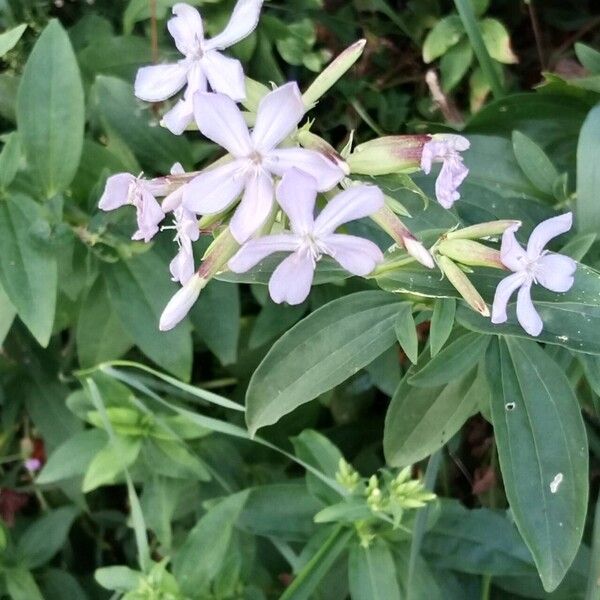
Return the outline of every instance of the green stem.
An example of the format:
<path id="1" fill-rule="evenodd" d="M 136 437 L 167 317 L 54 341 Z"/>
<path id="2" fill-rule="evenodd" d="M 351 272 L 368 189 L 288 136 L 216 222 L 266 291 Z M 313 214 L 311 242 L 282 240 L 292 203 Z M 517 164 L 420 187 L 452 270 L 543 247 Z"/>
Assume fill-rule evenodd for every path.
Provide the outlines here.
<path id="1" fill-rule="evenodd" d="M 457 10 L 465 28 L 475 54 L 482 70 L 496 100 L 504 96 L 504 92 L 502 83 L 496 71 L 491 57 L 486 47 L 471 4 L 471 0 L 454 0 Z"/>

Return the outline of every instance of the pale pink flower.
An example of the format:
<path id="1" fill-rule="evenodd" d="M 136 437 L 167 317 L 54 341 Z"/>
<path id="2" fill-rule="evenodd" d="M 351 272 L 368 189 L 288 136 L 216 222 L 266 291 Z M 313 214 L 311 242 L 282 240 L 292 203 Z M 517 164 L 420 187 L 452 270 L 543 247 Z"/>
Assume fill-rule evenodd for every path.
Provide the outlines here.
<path id="1" fill-rule="evenodd" d="M 383 258 L 382 252 L 373 242 L 356 236 L 335 233 L 336 229 L 344 223 L 372 215 L 384 205 L 383 193 L 374 185 L 359 185 L 342 192 L 329 201 L 315 220 L 314 213 L 317 190 L 317 183 L 312 177 L 296 169 L 291 169 L 284 176 L 277 189 L 277 200 L 289 218 L 291 231 L 262 237 L 248 241 L 228 263 L 229 268 L 236 273 L 248 271 L 266 257 L 276 252 L 291 252 L 290 256 L 284 259 L 274 271 L 269 282 L 269 291 L 274 303 L 286 302 L 293 305 L 302 303 L 309 294 L 317 262 L 325 255 L 329 255 L 350 273 L 360 276 L 367 276 Z"/>
<path id="2" fill-rule="evenodd" d="M 99 208 L 107 212 L 128 204 L 135 206 L 137 219 L 138 229 L 133 235 L 131 239 L 148 241 L 159 231 L 158 225 L 164 218 L 164 213 L 155 197 L 166 194 L 166 187 L 164 183 L 157 183 L 126 173 L 119 173 L 108 178 L 103 194 L 99 202 Z"/>
<path id="3" fill-rule="evenodd" d="M 211 39 L 205 39 L 202 18 L 197 9 L 185 3 L 176 3 L 172 9 L 175 16 L 168 23 L 168 28 L 179 51 L 185 56 L 175 64 L 165 64 L 143 67 L 138 72 L 135 83 L 135 96 L 149 102 L 161 102 L 169 98 L 187 86 L 182 99 L 164 116 L 163 121 L 166 127 L 175 134 L 181 134 L 193 119 L 193 95 L 199 91 L 206 91 L 209 84 L 212 90 L 228 95 L 236 101 L 245 99 L 245 82 L 243 68 L 238 60 L 224 56 L 219 50 L 230 47 L 249 35 L 257 26 L 263 0 L 238 0 L 228 23 L 223 31 Z"/>
<path id="4" fill-rule="evenodd" d="M 292 82 L 272 91 L 263 97 L 258 108 L 255 128 L 250 133 L 240 110 L 230 98 L 222 94 L 198 93 L 195 99 L 195 115 L 198 126 L 203 135 L 226 149 L 233 158 L 230 162 L 203 172 L 185 186 L 182 205 L 198 214 L 213 214 L 223 212 L 242 194 L 241 200 L 230 222 L 230 230 L 235 240 L 242 244 L 263 225 L 272 210 L 274 198 L 274 187 L 273 176 L 281 176 L 293 166 L 310 175 L 316 180 L 318 191 L 327 191 L 334 187 L 345 175 L 338 161 L 329 159 L 317 151 L 296 147 L 277 148 L 296 128 L 305 113 L 305 107 L 297 84 Z"/>
<path id="5" fill-rule="evenodd" d="M 570 230 L 572 223 L 572 214 L 570 212 L 541 222 L 532 233 L 525 251 L 517 241 L 514 234 L 521 224 L 510 226 L 503 234 L 501 248 L 501 261 L 513 274 L 503 279 L 497 287 L 493 303 L 491 319 L 493 323 L 504 323 L 507 319 L 506 311 L 508 302 L 513 293 L 518 289 L 516 312 L 518 321 L 526 332 L 533 336 L 538 336 L 543 328 L 543 323 L 531 300 L 531 288 L 534 282 L 554 292 L 567 292 L 573 285 L 577 263 L 569 257 L 551 252 L 544 249 L 548 242 L 555 237 Z"/>
<path id="6" fill-rule="evenodd" d="M 203 278 L 196 272 L 186 283 L 186 284 L 177 291 L 166 306 L 160 318 L 159 327 L 160 331 L 167 331 L 174 328 L 187 314 L 198 298 L 201 291 L 207 284 L 207 280 Z"/>
<path id="7" fill-rule="evenodd" d="M 193 275 L 195 269 L 192 242 L 197 241 L 200 234 L 197 219 L 195 215 L 180 205 L 173 213 L 174 217 L 174 224 L 171 226 L 166 226 L 161 229 L 174 229 L 176 233 L 174 240 L 178 245 L 178 252 L 169 265 L 173 281 L 177 281 L 184 285 Z"/>
<path id="8" fill-rule="evenodd" d="M 470 148 L 470 142 L 463 136 L 451 134 L 436 134 L 424 145 L 421 160 L 421 167 L 426 174 L 430 174 L 433 163 L 442 163 L 442 167 L 436 181 L 436 197 L 438 201 L 444 208 L 449 209 L 460 196 L 458 189 L 469 173 L 469 169 L 465 166 L 460 152 L 465 151 Z"/>

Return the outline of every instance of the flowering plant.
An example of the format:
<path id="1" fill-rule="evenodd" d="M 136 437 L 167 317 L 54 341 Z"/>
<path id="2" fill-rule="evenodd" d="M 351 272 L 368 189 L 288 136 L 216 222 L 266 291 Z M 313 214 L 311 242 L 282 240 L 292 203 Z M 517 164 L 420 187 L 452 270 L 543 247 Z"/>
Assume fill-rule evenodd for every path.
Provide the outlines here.
<path id="1" fill-rule="evenodd" d="M 310 1 L 132 2 L 126 6 L 81 13 L 68 30 L 69 15 L 0 33 L 0 48 L 16 71 L 0 75 L 0 116 L 8 122 L 0 156 L 0 379 L 3 406 L 0 466 L 0 592 L 17 600 L 111 593 L 117 598 L 170 600 L 449 597 L 544 597 L 581 598 L 599 577 L 600 517 L 590 507 L 589 465 L 597 465 L 600 299 L 596 154 L 600 147 L 596 52 L 584 45 L 576 53 L 591 75 L 568 79 L 550 74 L 540 90 L 509 94 L 495 61 L 510 65 L 517 59 L 501 21 L 482 17 L 489 3 L 455 0 L 457 15 L 410 6 L 399 16 L 384 2 L 323 9 Z M 392 22 L 430 62 L 441 56 L 442 88 L 433 72 L 424 73 L 410 93 L 395 79 Z M 463 119 L 450 94 L 476 59 L 478 65 L 468 85 L 473 115 Z M 341 24 L 350 14 L 366 38 Z M 325 44 L 324 29 L 344 42 Z M 14 107 L 4 106 L 13 89 Z M 385 73 L 374 76 L 385 57 Z"/>

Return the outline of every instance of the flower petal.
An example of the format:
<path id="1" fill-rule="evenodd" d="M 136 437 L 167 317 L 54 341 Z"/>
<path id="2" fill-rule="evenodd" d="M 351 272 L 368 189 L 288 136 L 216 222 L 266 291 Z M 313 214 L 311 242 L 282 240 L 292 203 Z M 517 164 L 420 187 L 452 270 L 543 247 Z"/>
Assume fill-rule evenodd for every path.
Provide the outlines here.
<path id="1" fill-rule="evenodd" d="M 265 158 L 265 167 L 278 176 L 283 176 L 290 168 L 294 167 L 311 176 L 316 182 L 318 191 L 327 191 L 331 189 L 344 178 L 345 174 L 338 164 L 336 164 L 319 152 L 312 150 L 301 148 L 283 148 L 270 151 Z"/>
<path id="2" fill-rule="evenodd" d="M 228 266 L 231 271 L 235 273 L 242 273 L 248 271 L 259 263 L 265 258 L 270 255 L 277 252 L 294 252 L 298 247 L 300 241 L 296 235 L 288 233 L 270 235 L 250 240 L 243 245 L 238 251 L 229 261 Z"/>
<path id="3" fill-rule="evenodd" d="M 273 200 L 274 192 L 272 178 L 267 174 L 263 172 L 252 177 L 247 181 L 243 197 L 232 218 L 230 224 L 230 230 L 235 240 L 239 243 L 243 243 L 256 232 L 265 222 L 273 206 Z"/>
<path id="4" fill-rule="evenodd" d="M 315 236 L 320 237 L 334 232 L 336 228 L 345 223 L 372 215 L 385 205 L 383 194 L 379 188 L 373 185 L 358 185 L 350 188 L 338 194 L 327 204 L 315 221 L 314 232 Z"/>
<path id="5" fill-rule="evenodd" d="M 521 224 L 519 221 L 519 223 L 508 227 L 504 232 L 502 236 L 501 247 L 500 251 L 501 261 L 506 267 L 515 272 L 522 270 L 527 266 L 527 256 L 525 251 L 516 239 L 514 233 L 520 228 Z"/>
<path id="6" fill-rule="evenodd" d="M 378 263 L 382 262 L 384 258 L 380 249 L 371 241 L 360 237 L 342 234 L 332 234 L 320 239 L 327 249 L 327 253 L 335 259 L 344 269 L 357 276 L 365 276 L 372 272 Z"/>
<path id="7" fill-rule="evenodd" d="M 187 80 L 187 68 L 178 62 L 174 64 L 155 65 L 140 68 L 137 73 L 136 77 L 134 90 L 135 96 L 142 100 L 149 102 L 160 102 L 169 98 L 178 92 L 185 84 Z"/>
<path id="8" fill-rule="evenodd" d="M 574 274 L 577 268 L 577 262 L 569 257 L 559 254 L 549 253 L 539 258 L 537 262 L 536 279 L 539 284 L 548 289 L 555 292 L 566 292 L 574 285 Z"/>
<path id="9" fill-rule="evenodd" d="M 263 153 L 268 153 L 287 137 L 297 126 L 305 113 L 305 107 L 298 86 L 295 82 L 290 82 L 265 95 L 260 102 L 257 111 L 256 123 L 252 135 L 253 145 Z"/>
<path id="10" fill-rule="evenodd" d="M 459 199 L 460 195 L 458 189 L 470 171 L 464 164 L 461 158 L 457 156 L 452 156 L 444 161 L 435 185 L 437 201 L 446 209 L 450 209 L 455 201 Z"/>
<path id="11" fill-rule="evenodd" d="M 241 194 L 247 179 L 240 171 L 244 161 L 233 161 L 224 165 L 204 171 L 184 186 L 182 206 L 198 214 L 212 214 L 220 212 L 228 207 Z"/>
<path id="12" fill-rule="evenodd" d="M 163 220 L 165 215 L 155 197 L 149 191 L 141 189 L 141 200 L 136 203 L 136 213 L 138 229 L 132 236 L 132 240 L 143 240 L 147 243 L 158 231 L 158 225 Z"/>
<path id="13" fill-rule="evenodd" d="M 507 305 L 513 293 L 524 284 L 525 278 L 522 273 L 515 273 L 501 280 L 496 289 L 492 307 L 491 322 L 495 324 L 504 323 L 508 318 L 506 313 Z"/>
<path id="14" fill-rule="evenodd" d="M 194 113 L 198 127 L 201 133 L 224 148 L 236 158 L 248 156 L 252 150 L 248 129 L 241 112 L 233 100 L 224 94 L 199 92 L 194 97 Z"/>
<path id="15" fill-rule="evenodd" d="M 537 259 L 541 254 L 543 250 L 551 239 L 570 230 L 572 226 L 572 213 L 570 212 L 548 219 L 537 225 L 530 236 L 527 248 L 527 254 L 530 259 Z"/>
<path id="16" fill-rule="evenodd" d="M 202 289 L 206 286 L 207 280 L 202 278 L 196 273 L 171 299 L 165 308 L 160 318 L 159 329 L 165 331 L 172 329 L 182 320 L 183 320 L 197 299 Z"/>
<path id="17" fill-rule="evenodd" d="M 234 8 L 229 21 L 224 30 L 220 34 L 205 42 L 205 49 L 221 49 L 229 47 L 248 36 L 256 27 L 258 23 L 263 0 L 239 0 Z"/>
<path id="18" fill-rule="evenodd" d="M 169 266 L 173 281 L 177 281 L 184 285 L 192 278 L 195 269 L 193 252 L 189 240 L 181 245 L 177 254 L 170 263 L 170 266 Z"/>
<path id="19" fill-rule="evenodd" d="M 202 59 L 202 66 L 212 89 L 217 92 L 224 94 L 236 101 L 240 101 L 244 100 L 246 96 L 245 85 L 245 78 L 243 68 L 239 60 L 227 57 L 215 50 L 205 53 Z"/>
<path id="20" fill-rule="evenodd" d="M 172 11 L 175 16 L 168 21 L 167 26 L 170 33 L 173 38 L 178 49 L 184 55 L 193 55 L 201 45 L 204 39 L 204 35 L 203 24 L 201 16 L 197 9 L 185 3 L 179 3 L 174 5 Z"/>
<path id="21" fill-rule="evenodd" d="M 538 313 L 533 304 L 531 297 L 531 282 L 526 282 L 521 287 L 518 293 L 517 304 L 517 319 L 525 331 L 532 336 L 538 336 L 541 332 L 543 328 L 543 323 Z"/>
<path id="22" fill-rule="evenodd" d="M 314 275 L 315 264 L 310 255 L 304 252 L 296 251 L 280 263 L 271 276 L 269 283 L 269 292 L 273 301 L 278 304 L 285 302 L 291 305 L 301 304 L 309 295 Z"/>
<path id="23" fill-rule="evenodd" d="M 99 201 L 99 208 L 104 211 L 110 211 L 129 203 L 129 191 L 131 184 L 135 182 L 136 178 L 132 175 L 128 173 L 121 173 L 112 176 L 107 179 L 104 191 Z"/>
<path id="24" fill-rule="evenodd" d="M 317 193 L 316 186 L 316 181 L 310 176 L 294 168 L 286 172 L 277 188 L 276 195 L 279 204 L 289 218 L 291 228 L 293 232 L 302 235 L 312 232 L 314 224 L 314 210 Z"/>
<path id="25" fill-rule="evenodd" d="M 194 104 L 193 99 L 196 92 L 205 92 L 207 88 L 207 81 L 200 64 L 196 62 L 189 71 L 187 75 L 187 86 L 183 98 L 178 101 L 173 108 L 164 115 L 162 119 L 162 124 L 173 133 L 180 136 L 194 119 Z"/>

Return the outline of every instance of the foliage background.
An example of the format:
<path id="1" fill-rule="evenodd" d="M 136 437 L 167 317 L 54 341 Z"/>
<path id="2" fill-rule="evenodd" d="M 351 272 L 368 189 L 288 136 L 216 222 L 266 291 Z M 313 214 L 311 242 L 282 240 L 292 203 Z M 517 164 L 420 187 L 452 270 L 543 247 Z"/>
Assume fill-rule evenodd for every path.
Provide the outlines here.
<path id="1" fill-rule="evenodd" d="M 565 309 L 549 307 L 545 351 L 508 326 L 500 339 L 456 299 L 419 300 L 378 291 L 369 283 L 347 280 L 316 285 L 308 301 L 299 307 L 274 306 L 259 283 L 212 281 L 182 326 L 167 334 L 157 332 L 158 315 L 176 288 L 167 275 L 173 245 L 167 231 L 149 248 L 130 241 L 131 213 L 102 214 L 96 209 L 107 175 L 121 171 L 161 175 L 177 160 L 189 170 L 218 155 L 215 148 L 192 133 L 178 139 L 157 126 L 161 109 L 135 101 L 131 85 L 138 66 L 176 56 L 165 29 L 170 0 L 115 2 L 4 0 L 0 8 L 4 28 L 28 25 L 19 41 L 4 54 L 0 85 L 0 113 L 3 148 L 0 157 L 0 306 L 2 431 L 0 438 L 0 594 L 16 600 L 102 598 L 396 598 L 598 598 L 600 567 L 594 504 L 598 489 L 599 421 L 598 307 L 582 298 L 598 293 L 595 279 L 562 303 L 576 302 L 589 327 L 565 320 Z M 525 230 L 576 201 L 578 230 L 568 242 L 570 255 L 598 267 L 600 112 L 599 9 L 593 0 L 552 0 L 532 5 L 515 0 L 472 0 L 504 98 L 494 101 L 490 76 L 479 67 L 453 2 L 364 0 L 349 2 L 301 0 L 266 3 L 258 31 L 233 50 L 255 80 L 279 83 L 294 78 L 304 88 L 332 57 L 361 36 L 369 42 L 361 61 L 316 108 L 314 130 L 339 148 L 353 129 L 360 142 L 384 134 L 443 131 L 463 125 L 474 147 L 465 160 L 472 171 L 456 215 L 428 206 L 391 177 L 378 182 L 412 212 L 411 228 L 426 238 L 433 231 L 495 218 L 522 218 Z M 340 381 L 324 378 L 316 401 L 299 400 L 297 409 L 249 440 L 241 409 L 246 395 L 267 399 L 296 365 L 322 361 L 339 345 L 362 348 L 378 326 L 377 352 L 362 354 L 362 368 Z M 551 481 L 564 448 L 573 460 L 569 494 L 555 511 L 536 511 L 548 493 L 545 484 L 509 508 L 496 450 L 502 444 L 520 458 L 508 485 L 543 468 L 543 482 Z M 441 498 L 417 510 L 391 484 L 400 467 L 414 464 L 412 472 Z M 398 314 L 408 311 L 415 319 L 420 357 L 417 370 L 396 341 Z M 419 270 L 380 281 L 382 289 L 423 292 L 422 286 L 443 289 L 444 282 L 419 280 Z M 531 408 L 528 435 L 497 426 L 511 402 Z M 547 462 L 529 463 L 529 440 L 542 443 L 563 427 L 567 433 Z M 302 346 L 302 330 L 283 334 L 309 314 L 318 329 L 330 327 L 327 343 Z M 233 2 L 199 2 L 210 32 L 221 28 Z M 515 394 L 506 383 L 506 371 L 531 382 L 524 356 L 536 361 L 539 384 Z M 399 500 L 380 515 L 372 513 L 374 495 L 366 480 L 377 471 L 383 496 Z M 46 465 L 32 476 L 23 463 L 33 456 Z M 556 592 L 543 591 L 560 583 L 570 554 L 578 555 Z M 584 421 L 570 420 L 569 401 L 583 410 Z M 439 90 L 425 79 L 431 67 L 439 73 Z M 565 325 L 573 330 L 562 345 L 553 345 Z M 361 476 L 339 469 L 342 454 Z M 385 451 L 383 455 L 384 421 L 392 397 Z M 418 176 L 415 180 L 431 195 L 432 181 Z M 394 508 L 400 510 L 401 528 L 393 528 Z M 551 381 L 549 396 L 540 395 L 541 383 Z"/>

